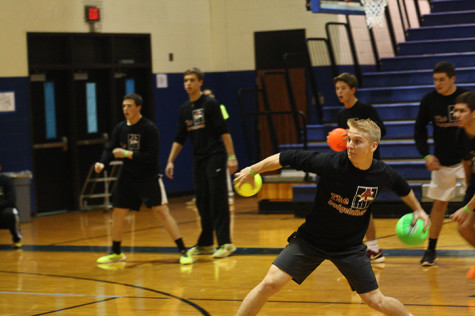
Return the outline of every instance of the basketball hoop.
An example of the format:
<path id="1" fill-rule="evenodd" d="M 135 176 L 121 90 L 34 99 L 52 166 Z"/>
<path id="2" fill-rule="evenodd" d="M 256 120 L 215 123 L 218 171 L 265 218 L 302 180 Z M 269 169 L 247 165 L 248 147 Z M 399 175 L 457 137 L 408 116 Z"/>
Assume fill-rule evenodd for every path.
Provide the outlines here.
<path id="1" fill-rule="evenodd" d="M 376 27 L 383 27 L 383 21 L 385 9 L 387 5 L 387 0 L 361 0 L 361 2 L 364 7 L 366 17 L 366 21 L 369 28 Z"/>

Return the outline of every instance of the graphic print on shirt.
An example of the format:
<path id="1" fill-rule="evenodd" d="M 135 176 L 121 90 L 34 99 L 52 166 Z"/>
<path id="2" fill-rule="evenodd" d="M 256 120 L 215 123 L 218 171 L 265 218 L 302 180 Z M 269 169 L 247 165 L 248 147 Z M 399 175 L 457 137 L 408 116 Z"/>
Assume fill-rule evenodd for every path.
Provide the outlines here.
<path id="1" fill-rule="evenodd" d="M 192 111 L 193 119 L 193 125 L 194 129 L 196 129 L 205 127 L 205 110 L 203 109 L 197 109 Z"/>
<path id="2" fill-rule="evenodd" d="M 447 106 L 447 112 L 448 110 L 447 116 L 435 115 L 434 118 L 435 122 L 437 126 L 442 128 L 451 127 L 455 127 L 458 125 L 454 116 L 454 112 L 455 104 L 454 104 Z"/>
<path id="3" fill-rule="evenodd" d="M 352 216 L 363 216 L 367 211 L 369 206 L 376 197 L 378 189 L 377 187 L 363 187 L 359 186 L 357 189 L 356 195 L 354 196 L 350 207 L 348 207 L 350 203 L 349 198 L 345 198 L 338 194 L 332 192 L 328 204 L 334 208 L 340 213 Z"/>
<path id="4" fill-rule="evenodd" d="M 378 191 L 378 187 L 372 187 L 358 186 L 356 193 L 353 199 L 351 207 L 354 209 L 367 209 L 375 199 L 377 195 Z"/>
<path id="5" fill-rule="evenodd" d="M 134 151 L 139 151 L 140 149 L 140 139 L 141 135 L 139 134 L 128 134 L 128 140 L 127 149 Z"/>

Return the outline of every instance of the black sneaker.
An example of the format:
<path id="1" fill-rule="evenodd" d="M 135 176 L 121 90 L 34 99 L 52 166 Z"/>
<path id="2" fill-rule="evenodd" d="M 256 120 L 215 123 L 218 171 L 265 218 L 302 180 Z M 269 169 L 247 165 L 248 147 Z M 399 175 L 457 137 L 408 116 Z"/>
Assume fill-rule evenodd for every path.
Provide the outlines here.
<path id="1" fill-rule="evenodd" d="M 426 250 L 423 257 L 420 261 L 421 265 L 424 266 L 431 266 L 435 265 L 436 253 L 436 251 L 430 250 Z"/>

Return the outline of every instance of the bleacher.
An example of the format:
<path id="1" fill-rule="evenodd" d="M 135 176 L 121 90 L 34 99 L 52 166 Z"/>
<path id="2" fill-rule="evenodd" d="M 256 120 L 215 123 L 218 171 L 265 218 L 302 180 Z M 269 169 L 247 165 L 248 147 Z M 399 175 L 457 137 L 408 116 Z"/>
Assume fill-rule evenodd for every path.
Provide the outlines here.
<path id="1" fill-rule="evenodd" d="M 432 13 L 423 16 L 421 27 L 408 29 L 406 41 L 398 44 L 399 49 L 395 57 L 381 59 L 381 71 L 362 73 L 363 85 L 357 89 L 356 98 L 374 105 L 387 128 L 387 133 L 381 143 L 381 159 L 397 170 L 408 180 L 416 195 L 423 203 L 424 208 L 429 209 L 432 201 L 423 196 L 430 181 L 430 174 L 416 149 L 413 137 L 413 128 L 419 107 L 419 103 L 424 94 L 434 89 L 432 75 L 432 69 L 437 62 L 444 61 L 452 62 L 456 67 L 456 85 L 475 90 L 475 20 L 475 2 L 471 0 L 433 0 L 432 5 Z M 330 151 L 325 141 L 327 133 L 336 127 L 336 113 L 342 106 L 323 106 L 325 124 L 313 124 L 307 126 L 309 149 L 322 152 Z M 409 211 L 393 192 L 381 192 L 374 204 L 373 212 L 376 217 L 397 217 Z M 315 184 L 303 183 L 292 183 L 292 201 L 296 216 L 304 216 L 312 204 L 315 191 Z M 286 144 L 280 146 L 281 150 L 292 148 L 301 148 L 303 144 Z M 298 173 L 294 173 L 291 182 L 298 180 Z M 462 196 L 460 195 L 452 201 L 461 201 Z M 433 142 L 430 138 L 431 150 L 433 150 Z M 276 181 L 274 175 L 268 181 Z M 429 136 L 433 130 L 429 125 Z M 455 202 L 454 208 L 458 206 Z"/>

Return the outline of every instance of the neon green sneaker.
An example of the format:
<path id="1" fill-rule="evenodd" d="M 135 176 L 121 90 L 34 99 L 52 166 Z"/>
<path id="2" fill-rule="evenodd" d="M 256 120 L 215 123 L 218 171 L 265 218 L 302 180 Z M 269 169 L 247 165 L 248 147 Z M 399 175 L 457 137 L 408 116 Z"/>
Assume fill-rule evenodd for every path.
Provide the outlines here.
<path id="1" fill-rule="evenodd" d="M 20 249 L 23 245 L 22 246 L 22 242 L 21 240 L 17 242 L 14 242 L 13 244 L 13 248 L 16 249 Z"/>
<path id="2" fill-rule="evenodd" d="M 215 248 L 213 245 L 207 246 L 199 246 L 198 245 L 191 247 L 187 252 L 187 253 L 189 256 L 196 255 L 213 254 L 215 250 Z"/>
<path id="3" fill-rule="evenodd" d="M 123 253 L 118 254 L 112 253 L 109 254 L 98 258 L 96 262 L 99 264 L 109 263 L 123 261 L 127 258 L 126 257 Z"/>
<path id="4" fill-rule="evenodd" d="M 123 270 L 126 266 L 127 263 L 125 262 L 114 262 L 116 263 L 98 264 L 97 263 L 97 267 L 101 269 L 106 270 L 114 271 Z"/>
<path id="5" fill-rule="evenodd" d="M 233 253 L 236 249 L 236 247 L 231 243 L 227 243 L 229 244 L 224 244 L 219 247 L 213 254 L 213 257 L 216 258 L 222 258 L 227 257 Z"/>
<path id="6" fill-rule="evenodd" d="M 187 253 L 188 252 L 184 250 L 180 252 L 180 256 L 179 263 L 185 265 L 192 264 L 196 261 Z"/>

